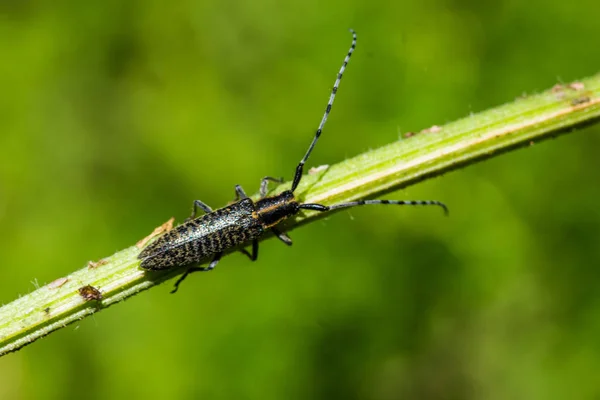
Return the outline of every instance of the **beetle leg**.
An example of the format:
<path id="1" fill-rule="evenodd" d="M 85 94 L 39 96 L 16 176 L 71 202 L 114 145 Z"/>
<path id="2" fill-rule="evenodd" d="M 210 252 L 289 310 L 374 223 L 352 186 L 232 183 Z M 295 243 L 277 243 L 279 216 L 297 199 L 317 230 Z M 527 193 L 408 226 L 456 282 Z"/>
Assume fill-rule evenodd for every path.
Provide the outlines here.
<path id="1" fill-rule="evenodd" d="M 256 260 L 258 256 L 258 242 L 257 240 L 253 240 L 252 245 L 252 253 L 249 252 L 245 249 L 240 249 L 240 253 L 241 252 L 250 258 L 251 261 L 256 261 Z"/>
<path id="2" fill-rule="evenodd" d="M 261 181 L 260 190 L 260 196 L 261 198 L 265 197 L 268 191 L 268 183 L 271 182 L 279 183 L 283 183 L 283 178 L 275 178 L 267 176 L 268 177 L 264 177 Z"/>
<path id="3" fill-rule="evenodd" d="M 213 259 L 210 263 L 208 267 L 194 267 L 188 268 L 185 272 L 176 282 L 173 290 L 169 293 L 173 293 L 177 292 L 178 288 L 182 281 L 186 279 L 188 275 L 194 272 L 205 272 L 214 269 L 220 260 L 223 254 L 224 253 L 220 252 L 215 255 Z"/>
<path id="4" fill-rule="evenodd" d="M 235 188 L 236 195 L 235 202 L 239 201 L 248 197 L 244 190 L 243 189 L 240 185 L 236 185 Z"/>
<path id="5" fill-rule="evenodd" d="M 213 211 L 211 207 L 199 200 L 195 200 L 194 202 L 193 209 L 191 216 L 184 221 L 186 222 L 195 218 L 196 218 L 197 210 L 198 207 L 202 209 L 207 214 L 212 212 Z"/>
<path id="6" fill-rule="evenodd" d="M 282 232 L 275 228 L 271 228 L 271 231 L 284 243 L 289 246 L 293 245 L 292 244 L 292 241 L 290 237 L 284 232 Z"/>

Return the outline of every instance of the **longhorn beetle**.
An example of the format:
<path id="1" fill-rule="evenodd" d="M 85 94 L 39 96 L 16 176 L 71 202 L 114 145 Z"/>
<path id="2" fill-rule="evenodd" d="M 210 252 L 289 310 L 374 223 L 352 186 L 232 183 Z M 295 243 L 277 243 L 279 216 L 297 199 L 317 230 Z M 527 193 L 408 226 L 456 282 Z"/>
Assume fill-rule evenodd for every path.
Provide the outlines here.
<path id="1" fill-rule="evenodd" d="M 304 166 L 319 139 L 332 107 L 342 76 L 355 49 L 357 36 L 354 30 L 350 30 L 353 37 L 351 46 L 338 73 L 323 116 L 311 144 L 296 168 L 291 189 L 274 196 L 266 197 L 269 182 L 283 183 L 283 179 L 268 177 L 262 179 L 260 187 L 260 199 L 256 202 L 249 198 L 239 184 L 235 186 L 236 198 L 234 203 L 221 209 L 214 210 L 200 200 L 194 200 L 192 215 L 183 224 L 168 232 L 147 246 L 138 256 L 141 261 L 141 268 L 149 270 L 162 270 L 186 266 L 190 266 L 177 281 L 171 293 L 176 293 L 180 283 L 191 273 L 198 271 L 208 271 L 213 270 L 226 250 L 248 243 L 252 243 L 252 253 L 244 249 L 239 250 L 254 262 L 258 255 L 258 240 L 268 229 L 287 245 L 291 245 L 292 241 L 288 235 L 277 228 L 279 223 L 303 210 L 310 210 L 322 212 L 370 204 L 417 205 L 432 205 L 441 206 L 447 214 L 447 207 L 439 201 L 373 200 L 352 201 L 329 206 L 311 203 L 300 203 L 295 197 L 294 192 L 302 179 Z M 212 256 L 212 260 L 207 267 L 197 267 L 198 263 Z M 206 214 L 196 218 L 198 208 L 202 209 Z"/>

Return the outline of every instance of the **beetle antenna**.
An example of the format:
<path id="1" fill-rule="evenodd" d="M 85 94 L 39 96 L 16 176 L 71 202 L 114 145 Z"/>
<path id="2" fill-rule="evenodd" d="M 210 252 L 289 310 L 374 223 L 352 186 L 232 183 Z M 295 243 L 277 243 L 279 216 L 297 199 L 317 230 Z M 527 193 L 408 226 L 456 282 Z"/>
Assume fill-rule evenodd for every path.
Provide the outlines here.
<path id="1" fill-rule="evenodd" d="M 294 179 L 292 184 L 291 191 L 294 192 L 301 180 L 303 173 L 303 168 L 318 140 L 321 134 L 330 112 L 342 77 L 346 67 L 355 49 L 357 38 L 356 32 L 352 29 L 349 29 L 353 37 L 351 46 L 338 73 L 328 102 L 324 114 L 314 137 L 306 153 L 296 168 Z"/>
<path id="2" fill-rule="evenodd" d="M 389 205 L 398 205 L 421 206 L 428 206 L 432 205 L 441 207 L 446 215 L 448 215 L 448 208 L 444 203 L 433 200 L 360 200 L 358 201 L 354 201 L 336 204 L 331 206 L 327 206 L 319 204 L 311 203 L 300 204 L 298 208 L 303 209 L 312 210 L 322 212 L 330 211 L 332 210 L 367 205 L 376 205 L 380 204 Z"/>

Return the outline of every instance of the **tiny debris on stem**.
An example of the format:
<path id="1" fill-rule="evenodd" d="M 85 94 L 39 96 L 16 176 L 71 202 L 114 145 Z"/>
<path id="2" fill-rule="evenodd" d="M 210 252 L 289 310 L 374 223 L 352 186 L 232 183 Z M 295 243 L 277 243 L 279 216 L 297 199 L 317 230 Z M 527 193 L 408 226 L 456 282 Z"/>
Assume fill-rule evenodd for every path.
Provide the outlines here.
<path id="1" fill-rule="evenodd" d="M 568 87 L 573 90 L 578 91 L 584 90 L 585 89 L 585 85 L 581 82 L 574 82 L 570 84 L 569 83 Z"/>
<path id="2" fill-rule="evenodd" d="M 429 128 L 422 131 L 422 133 L 437 133 L 441 131 L 442 129 L 440 126 L 434 125 Z"/>
<path id="3" fill-rule="evenodd" d="M 140 249 L 144 247 L 150 240 L 157 236 L 167 232 L 173 229 L 174 217 L 171 217 L 168 221 L 158 227 L 154 229 L 152 233 L 136 243 L 136 247 Z"/>
<path id="4" fill-rule="evenodd" d="M 87 265 L 88 267 L 88 269 L 94 269 L 100 266 L 104 265 L 108 263 L 109 262 L 104 259 L 102 259 L 96 262 L 92 261 L 89 261 Z"/>
<path id="5" fill-rule="evenodd" d="M 309 169 L 308 174 L 310 175 L 314 175 L 325 170 L 329 168 L 329 166 L 328 164 L 324 164 L 317 167 L 313 167 Z"/>
<path id="6" fill-rule="evenodd" d="M 575 106 L 586 103 L 592 100 L 587 96 L 582 96 L 577 98 L 576 98 L 571 101 L 571 105 L 574 106 Z"/>
<path id="7" fill-rule="evenodd" d="M 64 285 L 65 283 L 69 281 L 69 279 L 65 277 L 61 277 L 48 284 L 47 287 L 50 290 L 57 289 Z"/>

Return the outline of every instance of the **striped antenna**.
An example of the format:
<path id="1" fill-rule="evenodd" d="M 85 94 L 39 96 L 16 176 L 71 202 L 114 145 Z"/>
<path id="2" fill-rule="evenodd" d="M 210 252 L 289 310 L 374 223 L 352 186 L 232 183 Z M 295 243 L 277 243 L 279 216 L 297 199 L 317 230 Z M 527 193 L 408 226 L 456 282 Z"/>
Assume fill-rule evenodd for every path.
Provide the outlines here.
<path id="1" fill-rule="evenodd" d="M 342 77 L 348 63 L 355 49 L 357 38 L 356 32 L 352 29 L 349 29 L 353 37 L 351 46 L 338 73 L 328 102 L 324 114 L 314 137 L 306 153 L 296 168 L 294 179 L 292 185 L 291 191 L 294 192 L 301 180 L 303 173 L 303 168 L 318 140 L 321 134 L 330 112 Z"/>
<path id="2" fill-rule="evenodd" d="M 300 204 L 298 208 L 324 212 L 339 209 L 367 205 L 377 205 L 381 204 L 390 205 L 428 206 L 433 205 L 441 207 L 446 215 L 448 215 L 448 208 L 444 203 L 433 200 L 360 200 L 358 201 L 354 201 L 327 206 L 319 204 L 310 203 Z"/>

